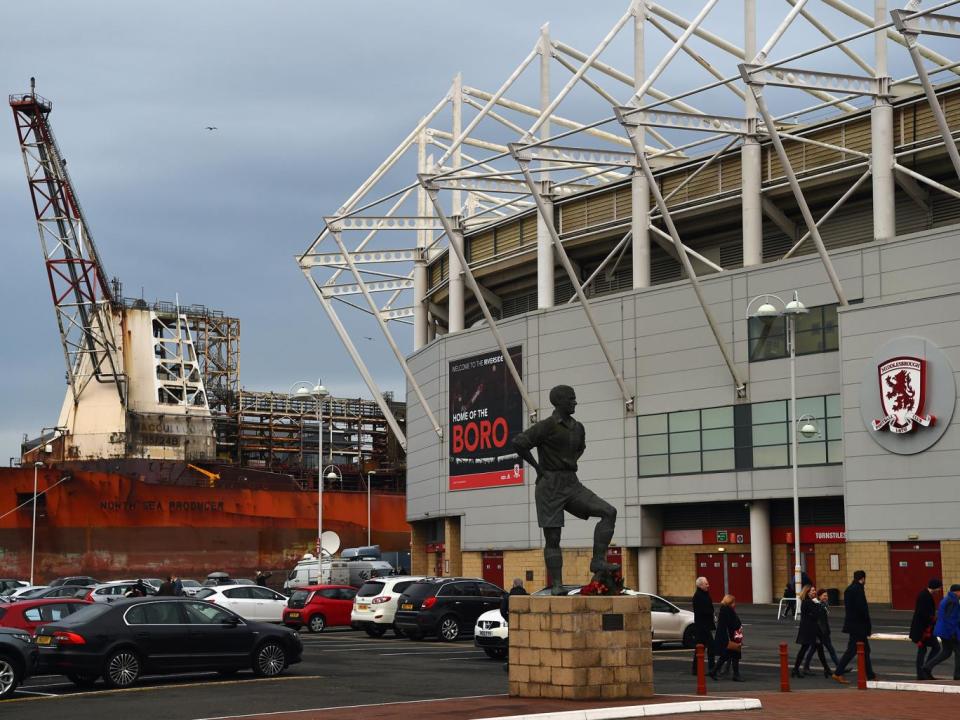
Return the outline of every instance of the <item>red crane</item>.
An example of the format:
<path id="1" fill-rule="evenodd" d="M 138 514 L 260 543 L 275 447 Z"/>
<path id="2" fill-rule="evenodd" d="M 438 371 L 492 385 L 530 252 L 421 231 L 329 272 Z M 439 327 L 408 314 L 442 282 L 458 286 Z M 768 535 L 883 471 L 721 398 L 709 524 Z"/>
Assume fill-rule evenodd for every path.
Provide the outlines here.
<path id="1" fill-rule="evenodd" d="M 9 101 L 13 113 L 43 251 L 48 278 L 67 367 L 67 378 L 75 404 L 90 380 L 115 384 L 122 406 L 126 407 L 125 379 L 122 362 L 115 339 L 113 311 L 120 309 L 120 299 L 112 293 L 102 264 L 49 122 L 52 103 L 35 93 L 35 81 L 32 77 L 30 93 L 10 96 Z"/>

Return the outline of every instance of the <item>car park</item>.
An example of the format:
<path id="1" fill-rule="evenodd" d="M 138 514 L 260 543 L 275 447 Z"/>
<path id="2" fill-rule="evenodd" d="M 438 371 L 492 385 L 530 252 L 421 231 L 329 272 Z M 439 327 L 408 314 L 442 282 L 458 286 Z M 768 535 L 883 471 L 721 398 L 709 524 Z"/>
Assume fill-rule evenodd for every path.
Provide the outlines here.
<path id="1" fill-rule="evenodd" d="M 287 605 L 288 597 L 268 588 L 254 585 L 238 584 L 203 588 L 197 591 L 194 597 L 210 602 L 226 608 L 249 620 L 280 623 L 282 619 L 283 612 Z"/>
<path id="2" fill-rule="evenodd" d="M 0 607 L 0 626 L 20 629 L 34 634 L 41 625 L 51 622 L 56 622 L 68 616 L 80 608 L 90 604 L 86 601 L 73 598 L 26 600 L 10 603 Z"/>
<path id="3" fill-rule="evenodd" d="M 397 636 L 401 636 L 402 632 L 396 626 L 394 622 L 399 597 L 412 583 L 424 579 L 422 576 L 391 576 L 367 580 L 356 593 L 350 617 L 352 627 L 365 630 L 370 637 L 380 637 L 391 627 Z"/>
<path id="4" fill-rule="evenodd" d="M 412 639 L 420 639 L 429 635 L 435 635 L 444 641 L 451 642 L 473 632 L 477 618 L 485 612 L 499 608 L 504 592 L 501 588 L 481 579 L 456 577 L 452 578 L 428 578 L 411 584 L 399 598 L 395 622 L 402 632 Z"/>
<path id="5" fill-rule="evenodd" d="M 313 585 L 307 587 L 294 589 L 282 614 L 282 622 L 287 626 L 293 628 L 306 627 L 309 632 L 319 633 L 329 626 L 350 626 L 353 603 L 358 589 L 347 585 Z"/>
<path id="6" fill-rule="evenodd" d="M 652 644 L 657 647 L 669 642 L 680 642 L 684 648 L 691 648 L 695 645 L 694 616 L 692 612 L 680 609 L 668 601 L 656 595 L 629 590 L 623 592 L 629 595 L 645 595 L 650 598 L 651 612 Z M 479 616 L 474 631 L 474 644 L 485 651 L 488 656 L 494 659 L 503 659 L 507 656 L 509 631 L 507 619 L 503 617 L 498 607 Z M 565 594 L 572 595 L 579 594 L 581 587 L 564 585 Z M 551 595 L 551 587 L 533 593 L 534 596 Z"/>
<path id="7" fill-rule="evenodd" d="M 229 676 L 247 667 L 260 677 L 275 677 L 290 665 L 300 662 L 303 646 L 297 634 L 287 629 L 246 620 L 226 609 L 194 598 L 157 597 L 126 599 L 112 603 L 92 603 L 62 620 L 39 628 L 36 637 L 39 654 L 38 666 L 41 672 L 65 674 L 77 686 L 91 686 L 100 676 L 109 688 L 131 687 L 143 673 L 160 674 L 213 671 Z"/>
<path id="8" fill-rule="evenodd" d="M 20 684 L 31 675 L 36 663 L 37 648 L 30 634 L 20 629 L 0 627 L 0 699 L 5 699 L 11 696 Z"/>

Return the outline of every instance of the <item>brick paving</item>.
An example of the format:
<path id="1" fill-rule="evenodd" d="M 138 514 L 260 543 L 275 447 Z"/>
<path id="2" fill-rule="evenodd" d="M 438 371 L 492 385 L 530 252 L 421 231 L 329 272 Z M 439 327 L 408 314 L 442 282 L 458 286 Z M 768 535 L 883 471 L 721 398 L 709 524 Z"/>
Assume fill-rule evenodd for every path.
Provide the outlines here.
<path id="1" fill-rule="evenodd" d="M 714 694 L 706 697 L 663 695 L 643 701 L 582 702 L 544 699 L 511 698 L 505 695 L 434 701 L 359 706 L 271 714 L 264 720 L 356 720 L 358 716 L 375 717 L 379 720 L 445 720 L 452 718 L 471 720 L 503 716 L 578 710 L 594 708 L 733 697 L 749 697 L 759 699 L 764 707 L 760 710 L 726 712 L 694 713 L 668 716 L 679 720 L 794 720 L 801 717 L 837 717 L 846 720 L 924 720 L 955 715 L 960 704 L 957 695 L 933 693 L 880 691 L 876 690 L 862 691 L 850 688 L 838 691 L 797 691 L 789 693 L 774 693 Z M 246 720 L 255 720 L 256 716 L 244 716 Z"/>

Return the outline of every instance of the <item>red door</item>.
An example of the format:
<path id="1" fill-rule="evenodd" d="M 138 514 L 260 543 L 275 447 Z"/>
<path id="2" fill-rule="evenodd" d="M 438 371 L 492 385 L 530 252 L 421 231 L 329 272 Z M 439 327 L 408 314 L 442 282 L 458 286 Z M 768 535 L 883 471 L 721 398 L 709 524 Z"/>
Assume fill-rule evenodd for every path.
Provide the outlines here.
<path id="1" fill-rule="evenodd" d="M 816 585 L 816 574 L 815 547 L 812 545 L 801 545 L 801 567 L 802 571 L 807 573 L 814 585 Z M 788 546 L 787 553 L 787 567 L 791 588 L 793 584 L 794 558 L 794 546 Z"/>
<path id="2" fill-rule="evenodd" d="M 725 592 L 726 585 L 724 581 L 724 556 L 720 553 L 696 554 L 696 573 L 695 577 L 704 577 L 710 582 L 710 595 L 714 602 L 719 602 Z M 691 588 L 691 596 L 693 591 Z"/>
<path id="3" fill-rule="evenodd" d="M 752 582 L 751 555 L 747 553 L 731 553 L 725 555 L 727 580 L 726 587 L 726 592 L 735 596 L 737 603 L 743 604 L 752 602 Z"/>
<path id="4" fill-rule="evenodd" d="M 482 554 L 482 576 L 484 580 L 493 584 L 500 588 L 504 588 L 503 557 L 502 551 L 489 551 Z"/>
<path id="5" fill-rule="evenodd" d="M 927 542 L 892 542 L 889 546 L 891 573 L 892 607 L 896 609 L 913 610 L 916 597 L 920 590 L 927 586 L 928 580 L 942 577 L 940 544 L 937 540 Z"/>

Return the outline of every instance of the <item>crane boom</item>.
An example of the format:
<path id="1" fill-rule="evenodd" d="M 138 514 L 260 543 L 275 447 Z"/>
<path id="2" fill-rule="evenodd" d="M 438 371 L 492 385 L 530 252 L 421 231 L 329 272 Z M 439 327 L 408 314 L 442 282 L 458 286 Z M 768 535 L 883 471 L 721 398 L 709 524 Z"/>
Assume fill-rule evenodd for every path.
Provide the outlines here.
<path id="1" fill-rule="evenodd" d="M 122 406 L 126 406 L 125 378 L 111 314 L 119 299 L 114 298 L 104 270 L 48 119 L 53 104 L 35 93 L 31 77 L 31 92 L 8 97 L 13 113 L 39 233 L 48 278 L 67 367 L 67 378 L 75 405 L 90 380 L 115 384 Z"/>

